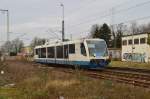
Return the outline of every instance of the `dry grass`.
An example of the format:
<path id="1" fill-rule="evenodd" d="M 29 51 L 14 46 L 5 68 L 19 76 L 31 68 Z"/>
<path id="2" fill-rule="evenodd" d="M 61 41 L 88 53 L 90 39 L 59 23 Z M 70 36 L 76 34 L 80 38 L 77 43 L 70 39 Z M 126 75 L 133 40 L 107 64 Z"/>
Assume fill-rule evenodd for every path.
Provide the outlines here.
<path id="1" fill-rule="evenodd" d="M 72 74 L 64 73 L 52 68 L 51 69 L 41 68 L 40 69 L 35 66 L 30 65 L 30 63 L 22 62 L 6 62 L 8 63 L 7 70 L 9 72 L 4 75 L 11 79 L 11 83 L 17 84 L 13 87 L 9 87 L 5 88 L 6 87 L 0 87 L 0 99 L 59 99 L 60 96 L 62 96 L 66 99 L 150 99 L 150 90 L 129 85 L 117 83 L 112 81 L 104 80 L 93 79 L 82 75 L 79 71 L 75 71 L 74 74 Z M 7 76 L 12 76 L 10 77 Z"/>
<path id="2" fill-rule="evenodd" d="M 110 66 L 115 67 L 129 67 L 133 68 L 146 69 L 150 69 L 150 63 L 144 63 L 132 62 L 128 62 L 116 61 L 112 61 L 110 64 Z"/>

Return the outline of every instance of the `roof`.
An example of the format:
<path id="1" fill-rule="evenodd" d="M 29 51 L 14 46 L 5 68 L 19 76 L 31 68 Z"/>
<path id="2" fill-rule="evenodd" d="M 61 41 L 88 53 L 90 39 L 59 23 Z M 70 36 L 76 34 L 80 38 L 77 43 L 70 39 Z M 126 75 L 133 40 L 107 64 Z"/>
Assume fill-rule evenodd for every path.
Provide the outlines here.
<path id="1" fill-rule="evenodd" d="M 121 50 L 121 48 L 108 48 L 108 50 Z"/>
<path id="2" fill-rule="evenodd" d="M 149 34 L 150 34 L 150 33 L 146 33 L 145 32 L 141 33 L 133 34 L 134 35 L 133 36 L 137 35 Z M 130 35 L 125 35 L 122 37 L 125 37 L 132 36 L 132 34 L 128 34 Z"/>
<path id="3" fill-rule="evenodd" d="M 36 46 L 35 48 L 48 47 L 57 45 L 55 46 L 60 45 L 62 45 L 76 43 L 80 43 L 85 41 L 86 40 L 98 40 L 105 41 L 102 39 L 95 38 L 93 39 L 84 39 L 71 41 L 59 42 L 57 42 L 53 43 L 55 42 L 51 43 L 52 44 L 47 43 L 44 45 Z"/>

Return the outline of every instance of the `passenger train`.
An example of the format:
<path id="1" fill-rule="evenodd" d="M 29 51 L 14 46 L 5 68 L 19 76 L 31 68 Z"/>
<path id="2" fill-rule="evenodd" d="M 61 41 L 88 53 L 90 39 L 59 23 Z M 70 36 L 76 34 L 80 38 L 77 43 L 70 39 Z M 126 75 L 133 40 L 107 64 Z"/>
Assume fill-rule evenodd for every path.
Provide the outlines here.
<path id="1" fill-rule="evenodd" d="M 86 39 L 82 40 L 69 41 L 63 42 L 58 42 L 50 44 L 40 45 L 42 46 L 36 46 L 34 49 L 34 58 L 35 62 L 47 64 L 57 64 L 73 66 L 79 66 L 82 68 L 91 68 L 106 67 L 110 63 L 110 59 L 108 53 L 108 51 L 106 43 L 103 39 Z"/>

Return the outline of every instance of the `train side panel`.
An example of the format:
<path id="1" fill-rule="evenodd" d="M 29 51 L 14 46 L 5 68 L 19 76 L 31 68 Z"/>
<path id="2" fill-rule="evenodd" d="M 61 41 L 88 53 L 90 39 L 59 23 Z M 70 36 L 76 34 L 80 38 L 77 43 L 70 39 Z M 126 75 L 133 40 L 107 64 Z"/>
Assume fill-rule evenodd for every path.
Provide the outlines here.
<path id="1" fill-rule="evenodd" d="M 35 48 L 35 57 L 34 58 L 36 62 L 48 64 L 62 64 L 76 66 L 76 65 L 84 68 L 92 68 L 101 67 L 103 64 L 103 66 L 107 65 L 107 57 L 109 56 L 103 57 L 97 57 L 99 58 L 95 57 L 89 57 L 89 51 L 88 47 L 86 43 L 86 41 L 80 41 L 76 42 L 57 44 L 53 44 L 53 46 L 48 46 L 50 45 L 46 46 L 47 45 L 43 46 L 40 46 Z M 54 49 L 55 49 L 53 53 L 49 53 L 49 49 L 48 48 L 50 47 L 54 47 Z M 49 56 L 50 54 L 54 54 L 52 59 Z M 43 48 L 47 48 L 45 49 L 44 50 L 44 52 L 41 52 L 42 49 L 43 51 Z M 41 57 L 42 54 L 45 57 Z M 36 50 L 37 48 L 38 50 L 37 52 Z M 61 48 L 59 47 L 60 45 L 61 47 Z M 38 51 L 38 55 L 37 54 Z M 45 51 L 46 50 L 46 53 Z"/>

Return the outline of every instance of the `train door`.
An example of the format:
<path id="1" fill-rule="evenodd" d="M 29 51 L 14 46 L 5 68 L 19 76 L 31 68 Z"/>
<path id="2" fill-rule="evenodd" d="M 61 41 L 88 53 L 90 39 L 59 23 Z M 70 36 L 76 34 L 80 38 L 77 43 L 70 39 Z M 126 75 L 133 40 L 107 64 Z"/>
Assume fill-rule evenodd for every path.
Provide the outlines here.
<path id="1" fill-rule="evenodd" d="M 84 44 L 85 43 L 81 43 L 80 46 L 81 51 L 81 55 L 86 56 L 87 56 L 86 51 Z"/>
<path id="2" fill-rule="evenodd" d="M 64 62 L 65 64 L 69 64 L 69 46 L 68 45 L 64 45 L 64 51 L 63 49 L 64 53 L 63 57 L 64 55 Z"/>

